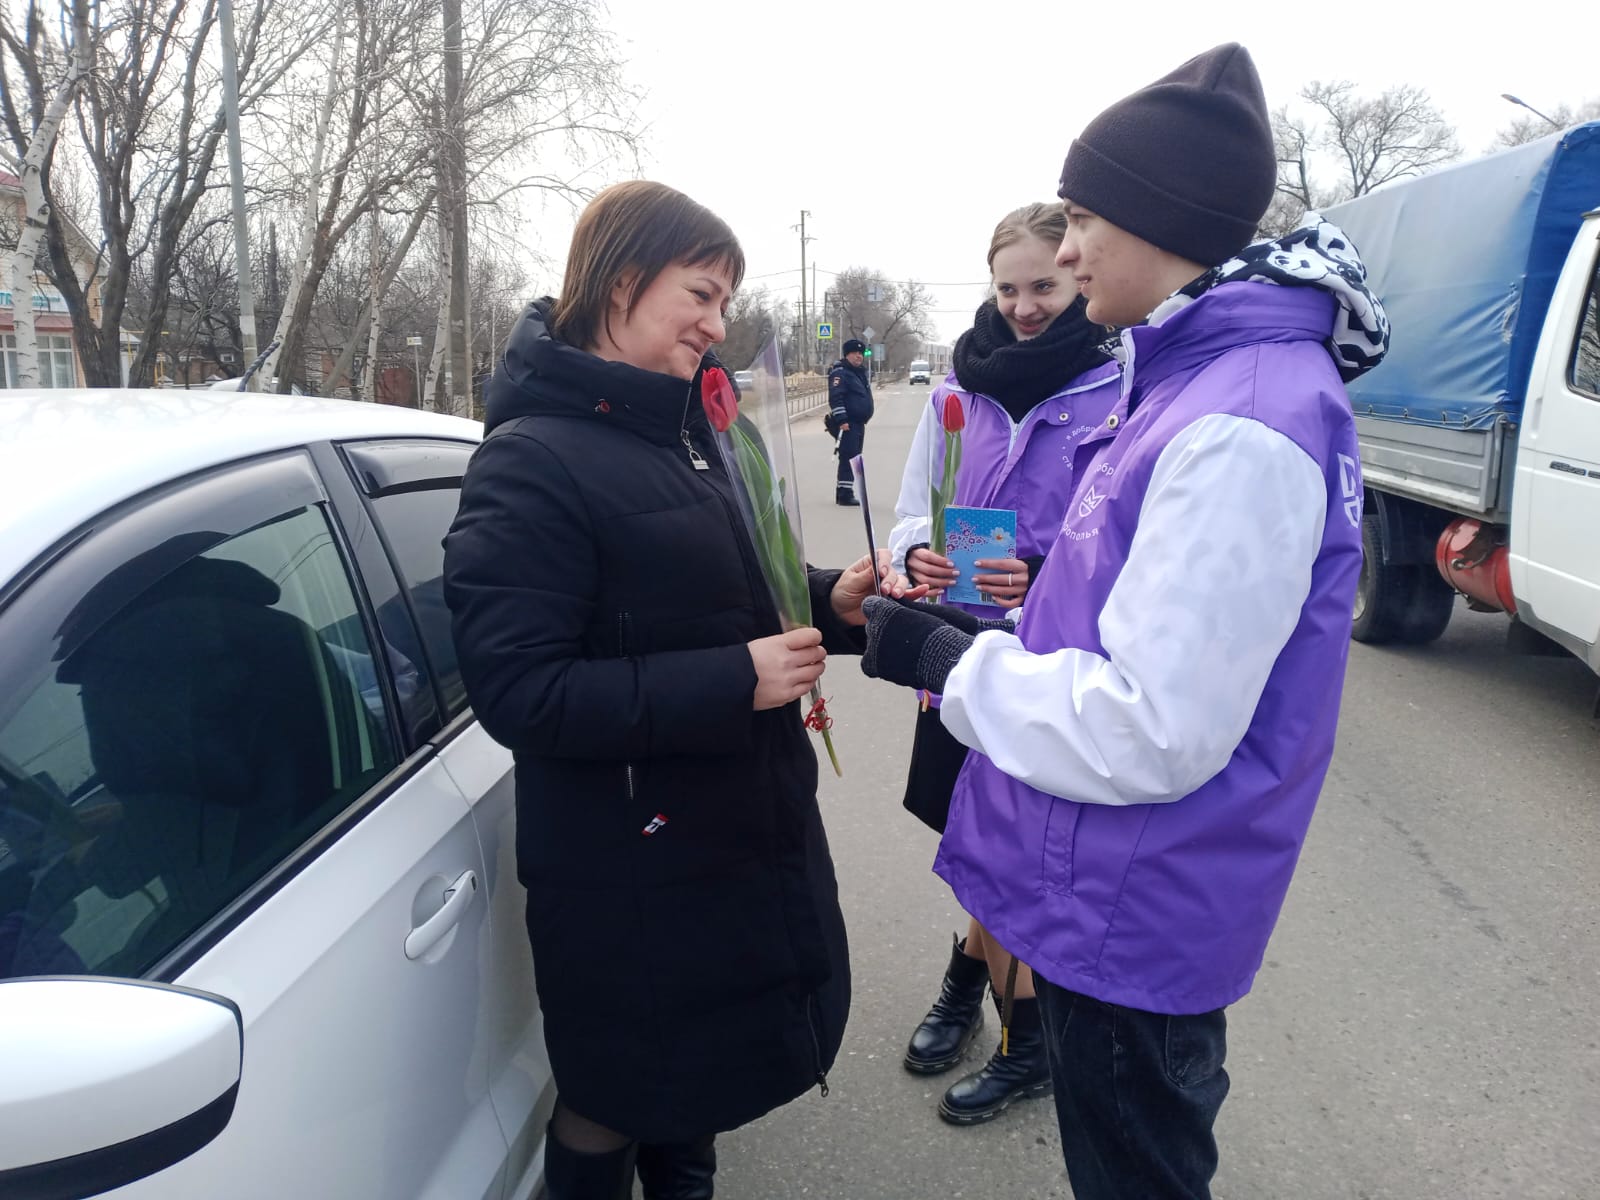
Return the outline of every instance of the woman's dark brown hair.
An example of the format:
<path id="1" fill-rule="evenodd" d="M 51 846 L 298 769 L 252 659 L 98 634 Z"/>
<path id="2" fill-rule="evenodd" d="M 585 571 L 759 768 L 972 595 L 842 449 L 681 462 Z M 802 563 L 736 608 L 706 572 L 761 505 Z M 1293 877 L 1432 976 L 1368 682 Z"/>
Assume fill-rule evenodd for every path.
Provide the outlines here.
<path id="1" fill-rule="evenodd" d="M 628 299 L 629 308 L 665 268 L 677 262 L 691 265 L 718 264 L 726 267 L 737 290 L 745 268 L 743 251 L 728 225 L 701 205 L 666 185 L 648 181 L 629 181 L 604 189 L 583 212 L 574 231 L 560 296 L 551 314 L 554 335 L 569 344 L 587 350 L 595 345 L 602 329 L 609 331 L 611 293 L 616 284 L 629 272 L 636 272 Z"/>

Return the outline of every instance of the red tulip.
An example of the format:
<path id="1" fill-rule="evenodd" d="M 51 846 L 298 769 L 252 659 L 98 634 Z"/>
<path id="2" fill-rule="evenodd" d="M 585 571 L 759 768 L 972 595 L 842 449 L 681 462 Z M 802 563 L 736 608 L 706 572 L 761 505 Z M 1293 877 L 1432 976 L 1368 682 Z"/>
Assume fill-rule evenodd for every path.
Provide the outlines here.
<path id="1" fill-rule="evenodd" d="M 954 393 L 947 393 L 944 404 L 942 421 L 945 431 L 952 434 L 960 432 L 963 428 L 965 423 L 965 414 L 959 396 Z"/>
<path id="2" fill-rule="evenodd" d="M 732 425 L 737 416 L 737 401 L 732 387 L 724 371 L 712 366 L 702 372 L 702 403 L 709 421 L 718 432 L 726 432 Z"/>

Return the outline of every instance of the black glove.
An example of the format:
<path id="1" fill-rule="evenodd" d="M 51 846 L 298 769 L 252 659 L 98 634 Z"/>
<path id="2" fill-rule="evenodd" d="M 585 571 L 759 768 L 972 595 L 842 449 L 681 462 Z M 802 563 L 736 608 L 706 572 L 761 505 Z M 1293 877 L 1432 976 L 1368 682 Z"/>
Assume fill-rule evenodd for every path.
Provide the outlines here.
<path id="1" fill-rule="evenodd" d="M 918 600 L 914 605 L 916 611 L 929 613 L 971 637 L 983 632 L 996 629 L 1011 632 L 1015 630 L 1014 624 L 1007 619 L 980 619 L 964 609 L 957 606 Z M 899 601 L 904 604 L 914 604 L 910 601 Z"/>
<path id="2" fill-rule="evenodd" d="M 971 645 L 975 634 L 966 632 L 941 616 L 941 611 L 959 613 L 961 617 L 975 625 L 983 624 L 963 611 L 942 605 L 924 605 L 872 596 L 864 601 L 862 610 L 867 619 L 866 646 L 861 663 L 864 674 L 909 687 L 942 693 L 951 670 Z"/>

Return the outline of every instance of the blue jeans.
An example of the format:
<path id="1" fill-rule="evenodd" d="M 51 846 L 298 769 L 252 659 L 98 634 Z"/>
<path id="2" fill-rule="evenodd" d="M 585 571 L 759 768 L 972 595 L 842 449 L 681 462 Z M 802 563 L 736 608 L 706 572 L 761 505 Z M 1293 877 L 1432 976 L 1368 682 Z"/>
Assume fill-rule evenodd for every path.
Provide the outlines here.
<path id="1" fill-rule="evenodd" d="M 1035 975 L 1050 1064 L 1063 1153 L 1075 1200 L 1211 1200 L 1210 1183 L 1219 1160 L 1212 1126 L 1230 1085 L 1225 1069 L 1226 1019 L 1224 1009 L 1198 1015 L 1170 1016 L 1109 1004 L 1055 985 Z"/>

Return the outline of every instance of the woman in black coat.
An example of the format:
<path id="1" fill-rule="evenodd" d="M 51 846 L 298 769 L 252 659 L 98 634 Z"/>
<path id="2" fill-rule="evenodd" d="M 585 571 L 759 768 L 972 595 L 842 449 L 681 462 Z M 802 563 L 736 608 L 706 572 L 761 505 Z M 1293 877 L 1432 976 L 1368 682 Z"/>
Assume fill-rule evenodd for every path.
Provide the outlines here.
<path id="1" fill-rule="evenodd" d="M 713 1134 L 735 1128 L 825 1082 L 841 1041 L 850 998 L 847 947 L 832 863 L 816 800 L 817 764 L 797 701 L 822 673 L 826 652 L 860 652 L 860 603 L 874 585 L 866 557 L 845 572 L 809 571 L 815 627 L 783 632 L 700 401 L 700 378 L 743 270 L 743 254 L 727 225 L 691 200 L 659 184 L 633 181 L 604 191 L 579 218 L 560 299 L 533 304 L 514 329 L 486 395 L 487 434 L 466 475 L 460 511 L 446 541 L 445 588 L 465 682 L 477 719 L 516 756 L 518 862 L 547 1042 L 560 1099 L 547 1142 L 546 1169 L 551 1198 L 627 1196 L 636 1166 L 650 1199 L 712 1196 Z"/>

